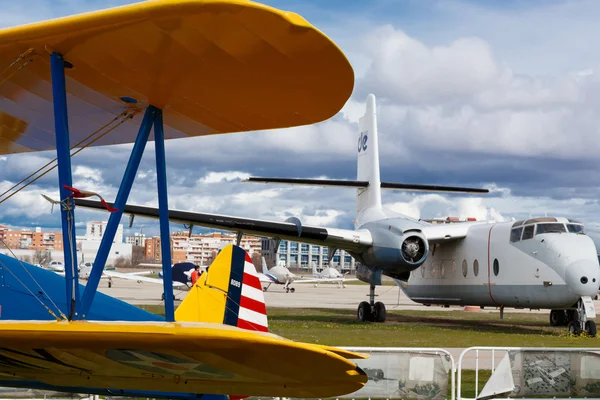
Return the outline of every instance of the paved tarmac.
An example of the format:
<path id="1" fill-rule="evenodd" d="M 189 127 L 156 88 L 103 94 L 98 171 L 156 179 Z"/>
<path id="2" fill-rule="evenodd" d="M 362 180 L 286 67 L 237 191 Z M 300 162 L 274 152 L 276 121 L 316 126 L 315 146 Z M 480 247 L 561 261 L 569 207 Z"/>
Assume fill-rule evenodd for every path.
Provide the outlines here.
<path id="1" fill-rule="evenodd" d="M 287 308 L 320 308 L 351 309 L 355 310 L 361 301 L 368 301 L 369 289 L 368 285 L 348 285 L 344 288 L 340 288 L 335 284 L 319 284 L 317 288 L 312 284 L 302 284 L 294 283 L 295 293 L 286 293 L 281 285 L 271 285 L 265 293 L 265 300 L 268 307 Z M 161 295 L 163 291 L 162 284 L 139 283 L 135 281 L 113 278 L 113 284 L 111 288 L 107 288 L 107 280 L 103 278 L 100 287 L 100 291 L 128 302 L 135 305 L 142 305 L 151 304 L 158 305 L 162 304 Z M 396 286 L 378 286 L 376 292 L 376 301 L 382 301 L 388 310 L 421 310 L 440 311 L 463 310 L 464 307 L 453 306 L 446 308 L 439 306 L 425 306 L 412 301 Z M 548 313 L 548 310 L 508 309 L 504 312 L 531 313 Z M 187 292 L 175 291 L 176 299 L 182 299 Z M 494 308 L 488 308 L 478 312 L 500 312 Z M 600 311 L 600 301 L 595 301 L 596 309 Z"/>

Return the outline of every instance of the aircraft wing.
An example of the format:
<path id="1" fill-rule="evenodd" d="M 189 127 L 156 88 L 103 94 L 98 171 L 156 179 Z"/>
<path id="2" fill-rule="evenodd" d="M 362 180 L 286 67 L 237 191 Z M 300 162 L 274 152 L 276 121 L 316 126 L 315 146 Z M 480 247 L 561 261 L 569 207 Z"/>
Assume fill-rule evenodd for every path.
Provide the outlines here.
<path id="1" fill-rule="evenodd" d="M 372 239 L 370 233 L 365 230 L 351 230 L 306 226 L 298 226 L 291 222 L 278 222 L 213 214 L 174 210 L 169 210 L 169 218 L 171 222 L 220 229 L 263 237 L 278 238 L 285 240 L 298 241 L 312 244 L 330 246 L 349 251 L 361 251 L 372 245 Z M 159 217 L 158 208 L 133 205 L 125 205 L 124 214 L 132 214 L 137 216 L 158 219 Z M 76 205 L 80 207 L 103 210 L 107 210 L 100 202 L 75 198 Z"/>
<path id="2" fill-rule="evenodd" d="M 362 355 L 328 347 L 295 342 L 268 333 L 247 330 L 213 323 L 179 322 L 77 321 L 0 321 L 0 334 L 2 341 L 0 371 L 0 381 L 4 387 L 9 383 L 31 381 L 62 387 L 103 388 L 167 392 L 264 395 L 268 397 L 324 398 L 337 396 L 361 389 L 368 380 L 351 359 L 366 358 Z"/>
<path id="3" fill-rule="evenodd" d="M 158 284 L 162 284 L 164 280 L 160 279 L 130 274 L 128 274 L 109 271 L 104 273 L 106 276 L 125 279 L 129 280 L 133 280 Z M 173 283 L 173 287 L 188 286 L 180 282 L 174 281 Z"/>

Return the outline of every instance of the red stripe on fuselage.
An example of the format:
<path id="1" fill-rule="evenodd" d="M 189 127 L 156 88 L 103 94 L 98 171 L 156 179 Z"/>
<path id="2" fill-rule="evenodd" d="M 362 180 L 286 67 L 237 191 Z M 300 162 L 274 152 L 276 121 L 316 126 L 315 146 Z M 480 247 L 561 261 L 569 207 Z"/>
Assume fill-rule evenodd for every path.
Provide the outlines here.
<path id="1" fill-rule="evenodd" d="M 240 307 L 245 308 L 250 310 L 261 314 L 266 315 L 266 306 L 264 302 L 261 302 L 248 297 L 246 297 L 242 295 L 240 301 Z"/>
<path id="2" fill-rule="evenodd" d="M 264 326 L 244 320 L 240 318 L 238 318 L 238 325 L 237 323 L 238 328 L 254 331 L 268 332 L 268 328 Z"/>
<path id="3" fill-rule="evenodd" d="M 245 272 L 243 275 L 243 284 L 262 291 L 262 287 L 260 281 L 260 279 L 256 276 Z"/>
<path id="4" fill-rule="evenodd" d="M 488 255 L 487 259 L 488 279 L 488 289 L 489 295 L 492 301 L 497 305 L 499 305 L 495 300 L 493 297 L 491 289 L 491 236 L 492 230 L 495 225 L 494 223 L 490 228 L 488 236 Z"/>

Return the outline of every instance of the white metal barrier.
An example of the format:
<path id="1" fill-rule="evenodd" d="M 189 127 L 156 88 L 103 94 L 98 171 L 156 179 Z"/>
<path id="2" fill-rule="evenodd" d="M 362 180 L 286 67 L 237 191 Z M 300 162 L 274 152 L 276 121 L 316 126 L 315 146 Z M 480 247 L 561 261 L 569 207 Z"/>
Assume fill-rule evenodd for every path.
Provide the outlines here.
<path id="1" fill-rule="evenodd" d="M 460 354 L 457 365 L 457 376 L 456 399 L 461 400 L 504 398 L 550 398 L 600 398 L 600 348 L 532 348 L 510 347 L 472 347 L 465 350 Z M 474 397 L 463 396 L 463 372 L 468 370 L 473 371 L 475 378 L 475 386 Z M 481 371 L 489 371 L 489 376 L 480 392 L 480 379 Z"/>
<path id="2" fill-rule="evenodd" d="M 352 360 L 369 375 L 369 380 L 363 389 L 351 394 L 338 397 L 347 399 L 366 398 L 404 399 L 406 398 L 447 399 L 448 387 L 448 378 L 450 378 L 450 400 L 455 400 L 455 361 L 450 352 L 440 348 L 409 348 L 387 347 L 341 347 L 342 349 L 371 355 L 368 359 L 360 360 Z M 389 382 L 393 385 L 378 385 L 378 382 Z M 389 390 L 395 384 L 396 390 Z"/>

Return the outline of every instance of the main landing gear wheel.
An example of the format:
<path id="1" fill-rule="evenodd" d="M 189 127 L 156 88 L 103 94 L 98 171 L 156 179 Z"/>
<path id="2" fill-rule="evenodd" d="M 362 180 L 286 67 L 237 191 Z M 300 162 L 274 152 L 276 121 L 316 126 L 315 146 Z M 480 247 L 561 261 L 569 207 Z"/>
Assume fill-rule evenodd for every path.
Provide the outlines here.
<path id="1" fill-rule="evenodd" d="M 359 321 L 364 322 L 385 322 L 386 318 L 386 309 L 384 303 L 374 301 L 375 295 L 375 286 L 371 284 L 369 298 L 370 296 L 370 302 L 363 301 L 359 305 L 357 312 L 357 317 Z"/>
<path id="2" fill-rule="evenodd" d="M 568 327 L 569 333 L 575 336 L 579 336 L 581 333 L 582 332 L 580 322 L 574 320 L 569 322 Z"/>
<path id="3" fill-rule="evenodd" d="M 591 320 L 587 320 L 585 324 L 585 331 L 589 336 L 593 338 L 596 337 L 596 326 L 595 321 Z"/>
<path id="4" fill-rule="evenodd" d="M 164 291 L 161 295 L 161 301 L 164 301 L 165 300 L 165 296 Z M 173 300 L 175 301 L 176 300 L 175 293 L 173 296 Z"/>
<path id="5" fill-rule="evenodd" d="M 374 318 L 375 322 L 385 322 L 386 318 L 386 309 L 384 303 L 380 302 L 376 302 L 374 308 Z"/>
<path id="6" fill-rule="evenodd" d="M 295 288 L 286 288 L 286 293 L 290 293 L 289 292 L 293 293 L 295 292 Z"/>
<path id="7" fill-rule="evenodd" d="M 550 325 L 553 326 L 566 326 L 568 322 L 568 319 L 567 314 L 565 310 L 551 310 L 550 315 Z"/>
<path id="8" fill-rule="evenodd" d="M 365 301 L 364 301 L 360 303 L 357 311 L 357 315 L 358 319 L 362 322 L 370 322 L 372 319 L 371 307 L 369 303 Z"/>

